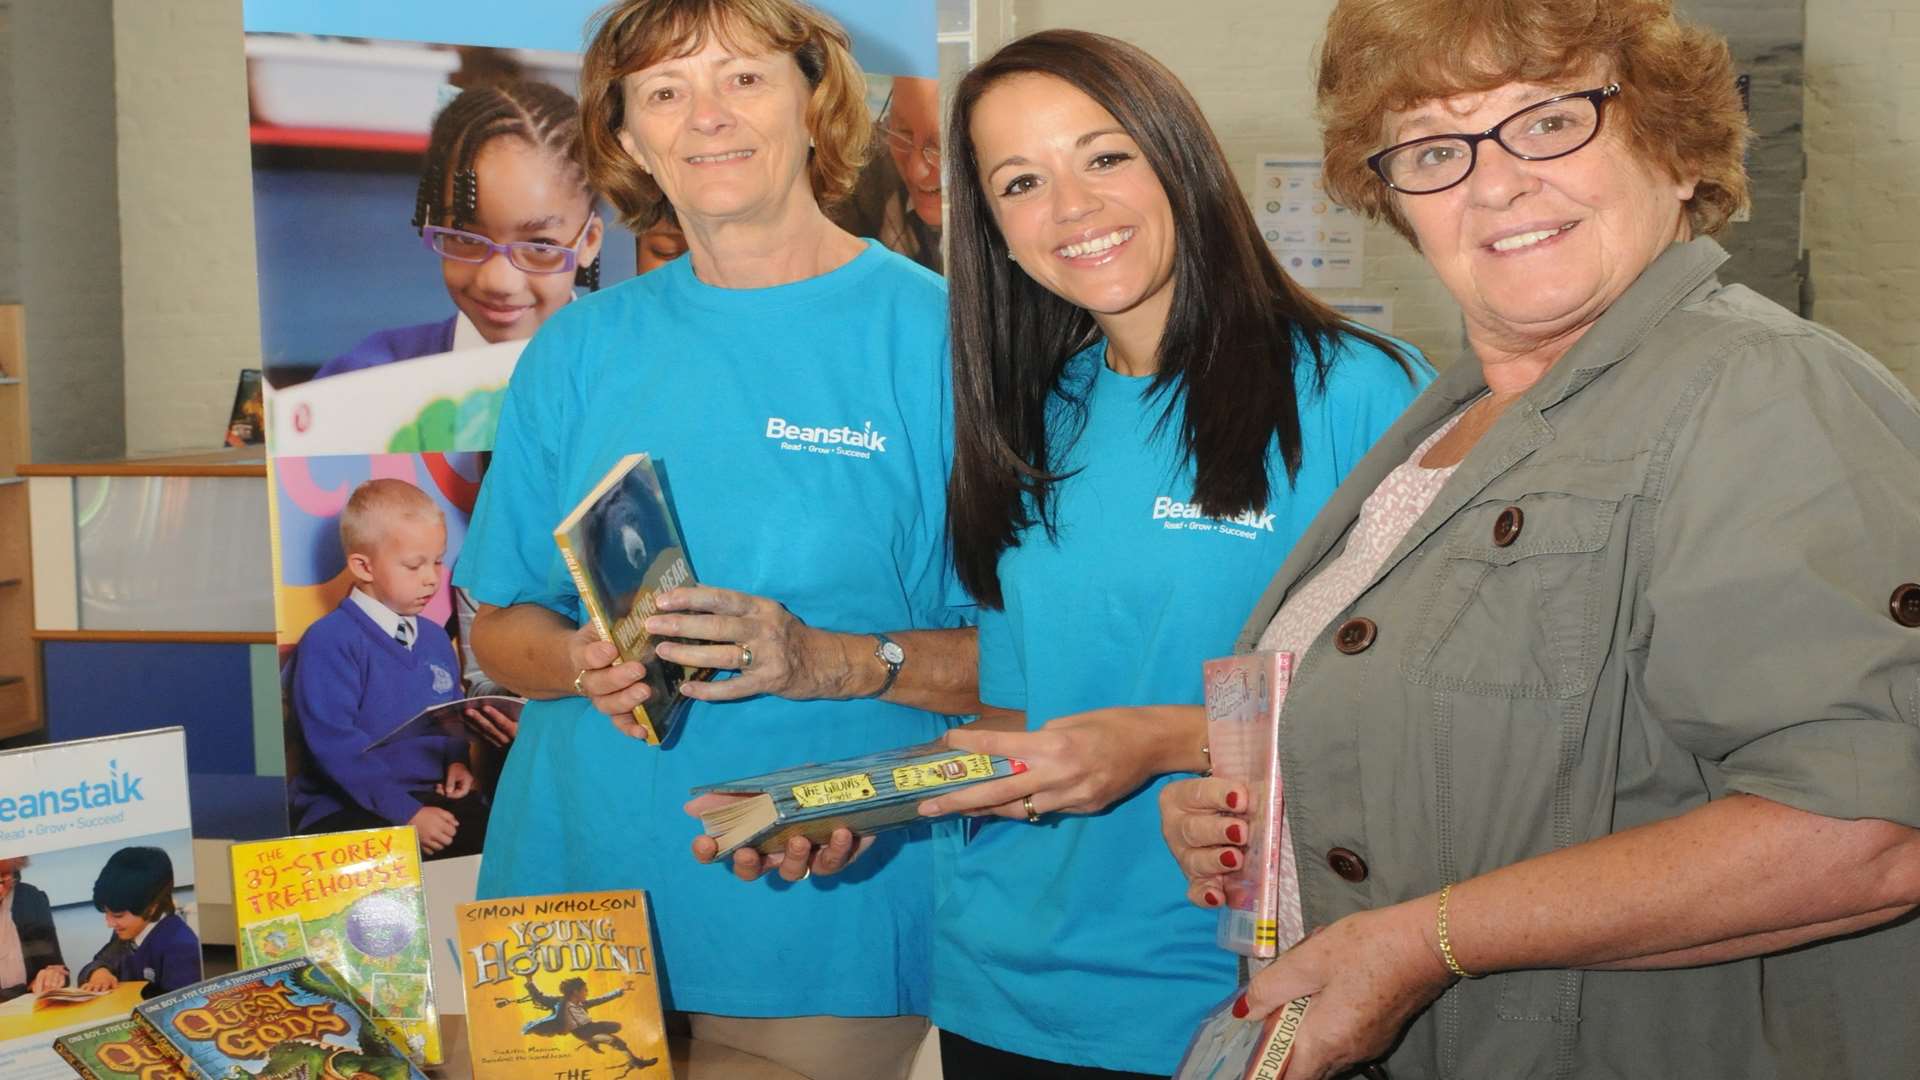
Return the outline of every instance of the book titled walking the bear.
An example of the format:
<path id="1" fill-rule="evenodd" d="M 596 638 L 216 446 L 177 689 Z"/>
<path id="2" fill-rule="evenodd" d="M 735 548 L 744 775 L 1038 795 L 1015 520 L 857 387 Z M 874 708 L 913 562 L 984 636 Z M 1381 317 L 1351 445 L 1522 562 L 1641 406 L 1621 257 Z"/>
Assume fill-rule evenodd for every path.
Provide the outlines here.
<path id="1" fill-rule="evenodd" d="M 473 1080 L 520 1080 L 531 1077 L 567 1077 L 576 1080 L 671 1080 L 673 1073 L 667 1049 L 646 898 L 640 891 L 612 891 L 491 900 L 462 904 L 456 910 Z"/>
<path id="2" fill-rule="evenodd" d="M 1212 775 L 1242 782 L 1248 791 L 1250 834 L 1242 867 L 1225 878 L 1225 902 L 1220 915 L 1217 941 L 1223 948 L 1251 958 L 1273 958 L 1283 937 L 1290 944 L 1302 936 L 1299 926 L 1283 926 L 1278 902 L 1279 883 L 1295 873 L 1293 852 L 1283 813 L 1283 790 L 1280 756 L 1280 715 L 1292 673 L 1292 653 L 1255 652 L 1205 662 L 1204 694 Z"/>
<path id="3" fill-rule="evenodd" d="M 431 976 L 432 940 L 428 928 L 417 837 L 411 826 L 291 837 L 235 844 L 232 855 L 239 964 L 249 969 L 304 955 L 323 964 L 375 1019 L 387 1038 L 421 1064 L 438 1063 L 442 1058 Z"/>
<path id="4" fill-rule="evenodd" d="M 151 999 L 134 1008 L 135 1020 L 180 1052 L 195 1080 L 319 1080 L 330 1076 L 358 1080 L 427 1080 L 402 1050 L 391 1044 L 355 1002 L 352 995 L 311 959 L 301 957 L 211 979 Z"/>
<path id="5" fill-rule="evenodd" d="M 717 842 L 721 856 L 746 845 L 765 853 L 781 852 L 790 838 L 797 835 L 824 844 L 837 828 L 844 827 L 859 835 L 919 822 L 918 804 L 936 795 L 1026 771 L 1026 763 L 1019 759 L 960 751 L 933 742 L 822 764 L 809 764 L 758 776 L 694 788 L 693 795 L 720 794 L 746 797 L 700 814 L 707 835 Z"/>
<path id="6" fill-rule="evenodd" d="M 651 459 L 644 453 L 623 456 L 554 530 L 555 539 L 591 621 L 601 636 L 615 645 L 623 661 L 646 664 L 650 697 L 632 714 L 649 744 L 666 743 L 684 710 L 680 687 L 684 681 L 711 679 L 712 669 L 689 669 L 656 657 L 654 638 L 645 629 L 645 621 L 655 613 L 658 593 L 695 582 L 675 516 Z"/>

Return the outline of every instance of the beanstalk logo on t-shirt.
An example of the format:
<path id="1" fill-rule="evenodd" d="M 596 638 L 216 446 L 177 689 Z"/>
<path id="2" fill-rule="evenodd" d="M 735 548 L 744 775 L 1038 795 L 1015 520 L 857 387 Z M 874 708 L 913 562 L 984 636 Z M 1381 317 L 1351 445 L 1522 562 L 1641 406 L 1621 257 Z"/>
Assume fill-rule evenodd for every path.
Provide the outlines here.
<path id="1" fill-rule="evenodd" d="M 766 425 L 765 437 L 777 441 L 784 451 L 846 456 L 870 459 L 874 454 L 885 453 L 888 436 L 874 430 L 871 421 L 864 421 L 862 427 L 856 428 L 849 425 L 833 426 L 800 426 L 780 417 L 769 417 Z"/>
<path id="2" fill-rule="evenodd" d="M 1151 519 L 1161 522 L 1166 529 L 1194 532 L 1215 532 L 1253 540 L 1259 532 L 1274 533 L 1275 513 L 1268 511 L 1248 511 L 1226 518 L 1213 518 L 1204 516 L 1198 504 L 1178 501 L 1165 495 L 1155 497 Z"/>

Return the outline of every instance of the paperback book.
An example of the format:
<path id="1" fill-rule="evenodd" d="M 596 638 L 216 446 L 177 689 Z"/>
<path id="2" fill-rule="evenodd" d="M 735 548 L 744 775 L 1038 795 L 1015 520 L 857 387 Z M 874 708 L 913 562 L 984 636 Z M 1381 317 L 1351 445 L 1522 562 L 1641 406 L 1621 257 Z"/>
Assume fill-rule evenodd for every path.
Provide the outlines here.
<path id="1" fill-rule="evenodd" d="M 125 1017 L 141 998 L 199 981 L 201 974 L 185 733 L 175 728 L 37 746 L 0 753 L 0 870 L 11 873 L 10 920 L 19 941 L 22 981 L 0 980 L 0 1076 L 10 1080 L 72 1080 L 74 1069 L 55 1048 L 55 1038 Z M 135 918 L 110 929 L 92 902 L 97 884 L 120 896 L 137 896 L 153 919 Z M 69 972 L 60 987 L 34 994 L 32 983 L 57 967 Z M 113 987 L 103 993 L 78 989 L 99 968 L 113 976 Z"/>
<path id="2" fill-rule="evenodd" d="M 673 1073 L 668 1053 L 646 897 L 640 891 L 611 891 L 483 901 L 460 905 L 457 915 L 473 1080 L 518 1080 L 534 1076 L 591 1078 L 595 1080 L 671 1080 Z"/>
<path id="3" fill-rule="evenodd" d="M 411 826 L 321 834 L 236 844 L 232 850 L 238 962 L 248 969 L 304 956 L 321 963 L 370 1014 L 386 1037 L 420 1064 L 438 1063 L 442 1057 L 431 973 L 431 950 L 417 836 Z"/>
<path id="4" fill-rule="evenodd" d="M 1237 991 L 1208 1015 L 1193 1039 L 1173 1080 L 1282 1080 L 1300 1027 L 1307 1013 L 1311 997 L 1293 999 L 1262 1021 L 1237 1020 L 1230 1010 L 1242 991 Z"/>
<path id="5" fill-rule="evenodd" d="M 83 1080 L 193 1080 L 177 1050 L 129 1016 L 121 1018 L 60 1036 L 53 1042 L 56 1051 Z"/>
<path id="6" fill-rule="evenodd" d="M 1295 874 L 1294 855 L 1283 812 L 1283 790 L 1280 754 L 1280 716 L 1292 672 L 1291 653 L 1255 652 L 1206 662 L 1204 666 L 1204 696 L 1207 719 L 1209 752 L 1214 776 L 1243 782 L 1249 794 L 1249 828 L 1247 856 L 1239 870 L 1227 876 L 1217 938 L 1223 948 L 1254 959 L 1275 957 L 1282 938 L 1290 944 L 1302 936 L 1299 926 L 1282 927 L 1278 901 L 1280 883 Z"/>
<path id="7" fill-rule="evenodd" d="M 796 834 L 822 844 L 843 826 L 860 835 L 921 821 L 916 808 L 922 801 L 945 792 L 1024 772 L 1027 764 L 1019 759 L 960 751 L 934 742 L 821 764 L 807 764 L 773 773 L 694 788 L 693 795 L 732 795 L 740 798 L 700 814 L 707 835 L 717 841 L 721 856 L 746 845 L 767 853 L 779 852 Z"/>
<path id="8" fill-rule="evenodd" d="M 434 734 L 455 736 L 482 742 L 491 741 L 491 735 L 476 725 L 468 710 L 491 708 L 515 723 L 519 720 L 527 699 L 515 696 L 496 694 L 482 694 L 428 707 L 370 743 L 362 754 L 401 740 Z"/>
<path id="9" fill-rule="evenodd" d="M 615 645 L 623 661 L 645 663 L 651 695 L 633 714 L 647 741 L 657 746 L 669 740 L 686 702 L 679 691 L 683 681 L 712 678 L 710 669 L 689 669 L 656 657 L 654 637 L 644 629 L 661 591 L 696 583 L 675 516 L 652 461 L 645 453 L 623 456 L 554 530 L 555 539 L 593 625 L 602 637 Z"/>
<path id="10" fill-rule="evenodd" d="M 135 1020 L 180 1053 L 196 1080 L 315 1080 L 325 1077 L 383 1080 L 427 1080 L 417 1066 L 381 1034 L 349 993 L 312 960 L 303 957 L 218 977 L 151 999 L 135 1008 Z"/>

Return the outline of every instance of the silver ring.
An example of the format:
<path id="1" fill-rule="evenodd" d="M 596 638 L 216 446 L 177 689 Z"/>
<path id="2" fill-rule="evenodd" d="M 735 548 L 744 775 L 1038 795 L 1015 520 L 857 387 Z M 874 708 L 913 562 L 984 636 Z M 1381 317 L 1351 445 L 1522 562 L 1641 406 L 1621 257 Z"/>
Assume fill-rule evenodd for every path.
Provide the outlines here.
<path id="1" fill-rule="evenodd" d="M 586 669 L 581 669 L 573 681 L 573 685 L 576 695 L 584 697 L 588 696 L 587 692 L 582 684 L 582 680 L 587 672 Z"/>
<path id="2" fill-rule="evenodd" d="M 737 666 L 739 670 L 743 671 L 751 667 L 754 659 L 754 654 L 750 647 L 744 644 L 739 644 L 740 654 L 740 658 Z"/>
<path id="3" fill-rule="evenodd" d="M 1038 823 L 1040 819 L 1040 815 L 1035 808 L 1031 795 L 1023 796 L 1023 804 L 1026 814 L 1026 820 L 1030 823 Z"/>

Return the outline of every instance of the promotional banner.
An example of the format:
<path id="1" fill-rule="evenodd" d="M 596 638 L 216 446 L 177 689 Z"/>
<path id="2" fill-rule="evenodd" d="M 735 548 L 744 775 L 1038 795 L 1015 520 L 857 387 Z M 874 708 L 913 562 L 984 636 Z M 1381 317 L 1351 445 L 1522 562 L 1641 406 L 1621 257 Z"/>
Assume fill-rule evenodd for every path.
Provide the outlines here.
<path id="1" fill-rule="evenodd" d="M 184 730 L 175 728 L 0 752 L 0 904 L 21 944 L 18 971 L 0 957 L 0 1075 L 12 1080 L 67 1080 L 74 1072 L 51 1048 L 58 1035 L 126 1016 L 145 994 L 186 986 L 201 977 Z"/>

